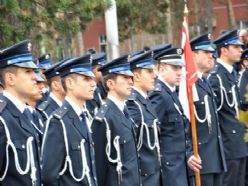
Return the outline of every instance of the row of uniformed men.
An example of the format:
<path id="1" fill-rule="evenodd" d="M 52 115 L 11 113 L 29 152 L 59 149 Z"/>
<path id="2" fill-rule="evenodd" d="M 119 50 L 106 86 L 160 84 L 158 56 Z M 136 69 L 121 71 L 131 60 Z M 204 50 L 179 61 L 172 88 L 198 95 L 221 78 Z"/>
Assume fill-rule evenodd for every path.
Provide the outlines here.
<path id="1" fill-rule="evenodd" d="M 185 115 L 177 94 L 176 89 L 180 82 L 183 64 L 181 57 L 183 50 L 166 45 L 152 49 L 153 57 L 151 50 L 133 54 L 130 59 L 125 55 L 106 64 L 104 54 L 88 54 L 78 58 L 67 59 L 50 67 L 43 72 L 50 90 L 49 96 L 37 106 L 37 101 L 41 99 L 42 79 L 35 76 L 30 47 L 29 41 L 25 41 L 0 52 L 0 76 L 5 89 L 0 99 L 0 149 L 0 181 L 1 185 L 55 185 L 99 185 L 114 186 L 118 185 L 129 186 L 147 185 L 181 186 L 194 185 L 193 171 L 200 171 L 202 185 L 212 186 L 223 185 L 244 185 L 245 164 L 247 152 L 243 137 L 244 133 L 244 126 L 236 118 L 239 106 L 239 100 L 237 82 L 231 72 L 233 64 L 239 61 L 242 53 L 241 44 L 237 37 L 237 31 L 232 31 L 220 36 L 215 42 L 219 57 L 208 81 L 203 75 L 213 67 L 214 62 L 212 56 L 213 51 L 209 34 L 205 34 L 191 40 L 191 45 L 199 79 L 196 83 L 196 89 L 198 93 L 198 99 L 194 101 L 197 126 L 199 156 L 193 156 L 190 125 Z M 39 65 L 46 64 L 50 61 L 45 56 L 39 59 Z M 155 68 L 153 58 L 158 61 Z M 248 59 L 246 51 L 243 56 Z M 157 69 L 157 79 L 154 69 Z"/>

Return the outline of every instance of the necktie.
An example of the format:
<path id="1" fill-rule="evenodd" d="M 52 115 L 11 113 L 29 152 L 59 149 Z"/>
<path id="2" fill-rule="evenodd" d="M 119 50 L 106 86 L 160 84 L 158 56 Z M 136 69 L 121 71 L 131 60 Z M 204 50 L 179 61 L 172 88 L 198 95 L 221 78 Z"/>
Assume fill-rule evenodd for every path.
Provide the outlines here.
<path id="1" fill-rule="evenodd" d="M 32 120 L 33 122 L 33 117 L 29 109 L 27 108 L 25 108 L 23 114 L 25 117 L 29 122 L 30 124 Z"/>
<path id="2" fill-rule="evenodd" d="M 87 135 L 89 139 L 90 138 L 91 138 L 89 130 L 87 125 L 86 116 L 84 112 L 79 116 L 81 117 L 82 129 Z"/>
<path id="3" fill-rule="evenodd" d="M 178 100 L 178 96 L 175 90 L 174 92 L 171 93 L 173 94 L 171 94 L 174 99 L 174 100 Z"/>
<path id="4" fill-rule="evenodd" d="M 237 72 L 235 70 L 234 68 L 231 74 L 233 79 L 236 84 L 237 82 Z"/>
<path id="5" fill-rule="evenodd" d="M 89 142 L 90 157 L 86 157 L 91 159 L 88 159 L 89 162 L 91 162 L 91 168 L 89 168 L 93 171 L 92 172 L 91 174 L 96 175 L 96 171 L 94 163 L 95 159 L 95 155 L 94 146 L 93 140 L 90 132 L 89 131 L 87 124 L 86 117 L 87 112 L 83 112 L 80 116 L 81 118 L 82 128 L 83 130 L 87 135 Z M 90 165 L 89 163 L 88 165 Z"/>
<path id="6" fill-rule="evenodd" d="M 83 125 L 83 127 L 87 127 L 86 118 L 84 111 L 80 116 L 81 118 L 81 122 Z"/>
<path id="7" fill-rule="evenodd" d="M 210 90 L 209 87 L 207 80 L 203 75 L 201 79 L 204 85 L 207 90 Z"/>
<path id="8" fill-rule="evenodd" d="M 130 119 L 130 115 L 128 110 L 126 106 L 124 106 L 124 108 L 123 112 L 126 118 L 129 119 Z"/>

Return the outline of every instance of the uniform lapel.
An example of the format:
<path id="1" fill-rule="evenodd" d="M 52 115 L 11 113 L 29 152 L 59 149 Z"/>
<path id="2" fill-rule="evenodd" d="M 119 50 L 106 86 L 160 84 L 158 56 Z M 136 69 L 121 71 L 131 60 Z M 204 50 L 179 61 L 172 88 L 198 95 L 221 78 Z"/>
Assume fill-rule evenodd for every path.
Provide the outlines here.
<path id="1" fill-rule="evenodd" d="M 166 92 L 170 95 L 173 100 L 173 101 L 179 108 L 182 114 L 183 112 L 184 114 L 183 109 L 179 100 L 178 97 L 176 97 L 172 95 L 174 93 L 168 88 L 170 87 L 167 87 L 163 82 L 163 86 Z"/>
<path id="2" fill-rule="evenodd" d="M 209 88 L 205 87 L 204 83 L 202 81 L 201 79 L 198 79 L 198 81 L 196 82 L 196 85 L 198 85 L 198 87 L 202 88 L 205 92 L 207 92 L 208 94 L 211 94 L 211 90 L 210 87 Z M 209 85 L 208 86 L 209 86 Z"/>
<path id="3" fill-rule="evenodd" d="M 83 124 L 80 120 L 78 116 L 75 112 L 71 105 L 66 101 L 64 101 L 63 106 L 65 106 L 68 110 L 67 112 L 69 120 L 71 121 L 69 121 L 76 129 L 84 138 L 84 139 L 88 140 L 87 130 L 86 126 L 83 126 Z"/>
<path id="4" fill-rule="evenodd" d="M 157 117 L 153 109 L 152 108 L 152 107 L 148 100 L 145 99 L 138 91 L 134 90 L 133 91 L 137 96 L 138 101 L 143 105 L 145 109 L 155 117 Z"/>
<path id="5" fill-rule="evenodd" d="M 19 123 L 22 128 L 26 131 L 33 135 L 34 135 L 34 131 L 33 126 L 29 122 L 17 108 L 9 99 L 3 96 L 4 100 L 7 101 L 7 107 L 8 109 L 16 119 L 17 123 Z"/>
<path id="6" fill-rule="evenodd" d="M 229 72 L 222 64 L 218 63 L 220 69 L 229 80 L 235 83 L 236 83 L 231 73 L 229 73 Z"/>
<path id="7" fill-rule="evenodd" d="M 116 115 L 117 113 L 120 117 L 120 120 L 119 121 L 126 127 L 130 129 L 131 128 L 131 124 L 130 126 L 129 122 L 122 111 L 119 109 L 115 103 L 108 99 L 107 98 L 107 103 L 110 107 L 110 109 L 114 111 Z"/>
<path id="8" fill-rule="evenodd" d="M 51 105 L 52 110 L 57 110 L 55 109 L 59 108 L 59 106 L 55 100 L 49 96 L 48 100 L 50 103 L 50 107 Z"/>

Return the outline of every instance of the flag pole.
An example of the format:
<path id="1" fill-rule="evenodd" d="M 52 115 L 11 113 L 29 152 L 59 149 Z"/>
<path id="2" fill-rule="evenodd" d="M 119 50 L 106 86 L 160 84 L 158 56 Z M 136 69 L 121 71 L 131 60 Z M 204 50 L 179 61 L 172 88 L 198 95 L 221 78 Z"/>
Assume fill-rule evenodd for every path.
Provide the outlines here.
<path id="1" fill-rule="evenodd" d="M 197 156 L 198 156 L 198 148 L 197 139 L 196 128 L 194 112 L 193 103 L 193 92 L 192 87 L 193 86 L 189 87 L 190 103 L 189 102 L 190 107 L 190 111 L 191 125 L 192 139 L 194 155 Z M 196 186 L 201 186 L 201 181 L 200 172 L 195 172 L 195 174 Z"/>
<path id="2" fill-rule="evenodd" d="M 198 146 L 197 139 L 196 126 L 194 113 L 193 96 L 193 90 L 192 86 L 190 86 L 188 87 L 189 99 L 189 107 L 190 115 L 191 129 L 192 135 L 193 151 L 195 156 L 198 157 Z M 195 172 L 195 176 L 196 186 L 201 186 L 201 181 L 200 172 Z M 188 16 L 189 12 L 187 6 L 187 1 L 185 1 L 184 14 L 187 24 L 188 26 Z"/>

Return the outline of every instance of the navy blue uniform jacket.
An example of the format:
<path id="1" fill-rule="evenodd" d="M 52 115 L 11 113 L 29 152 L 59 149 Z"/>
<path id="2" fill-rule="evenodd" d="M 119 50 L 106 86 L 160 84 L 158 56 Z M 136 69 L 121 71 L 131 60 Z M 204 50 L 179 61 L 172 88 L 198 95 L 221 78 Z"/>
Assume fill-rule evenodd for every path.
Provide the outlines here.
<path id="1" fill-rule="evenodd" d="M 69 148 L 69 153 L 72 163 L 73 171 L 76 177 L 80 178 L 82 174 L 82 159 L 80 145 L 81 140 L 85 138 L 85 150 L 87 159 L 87 163 L 89 167 L 92 186 L 97 186 L 96 181 L 94 158 L 92 155 L 93 146 L 92 141 L 88 138 L 86 126 L 83 126 L 78 116 L 74 110 L 68 102 L 64 100 L 62 107 L 55 111 L 53 117 L 48 125 L 47 133 L 45 133 L 44 140 L 42 156 L 43 167 L 42 168 L 42 181 L 44 186 L 87 186 L 89 185 L 88 181 L 86 177 L 80 182 L 76 182 L 72 177 L 69 171 L 69 166 L 63 175 L 59 175 L 59 172 L 63 169 L 65 162 L 66 156 L 66 152 L 64 139 L 62 125 L 60 121 L 60 117 L 63 121 L 66 129 Z"/>
<path id="2" fill-rule="evenodd" d="M 141 149 L 138 152 L 139 162 L 141 171 L 142 185 L 145 186 L 161 186 L 160 163 L 158 159 L 157 149 L 155 146 L 155 149 L 151 150 L 148 145 L 147 138 L 147 134 L 145 128 L 144 130 L 143 137 L 143 141 Z M 144 118 L 144 122 L 148 125 L 150 141 L 151 141 L 151 145 L 154 145 L 155 138 L 154 133 L 154 127 L 153 123 L 156 118 L 157 120 L 157 117 L 155 111 L 150 102 L 150 101 L 146 100 L 140 93 L 133 89 L 132 94 L 129 98 L 128 98 L 126 103 L 131 116 L 136 126 L 136 131 L 137 141 L 140 135 L 141 122 L 142 122 L 140 109 L 139 108 L 134 101 L 138 102 L 142 110 L 142 113 Z"/>
<path id="3" fill-rule="evenodd" d="M 223 105 L 218 112 L 219 121 L 222 134 L 223 144 L 224 144 L 224 148 L 226 159 L 235 159 L 247 156 L 247 152 L 246 145 L 244 139 L 245 129 L 244 124 L 239 121 L 236 117 L 236 112 L 234 107 L 228 106 L 225 96 L 224 100 Z M 234 85 L 236 86 L 235 93 L 239 103 L 239 94 L 237 89 L 236 82 L 229 72 L 221 64 L 217 62 L 215 68 L 211 73 L 209 77 L 209 81 L 212 88 L 215 94 L 216 103 L 218 108 L 221 103 L 221 89 L 219 80 L 217 74 L 221 79 L 223 83 L 223 86 L 227 94 L 229 101 L 233 101 L 232 93 L 230 88 Z"/>
<path id="4" fill-rule="evenodd" d="M 109 162 L 106 153 L 106 146 L 107 142 L 106 135 L 106 124 L 104 118 L 107 120 L 109 127 L 111 131 L 111 158 L 116 159 L 116 151 L 113 145 L 113 139 L 117 136 L 121 137 L 119 139 L 121 160 L 123 165 L 122 170 L 122 179 L 119 186 L 140 186 L 140 180 L 138 163 L 134 129 L 133 130 L 131 121 L 127 119 L 120 109 L 111 100 L 107 100 L 106 104 L 102 105 L 98 112 L 96 116 L 97 119 L 94 119 L 92 126 L 93 135 L 93 139 L 95 144 L 96 160 L 96 164 L 98 183 L 99 186 L 118 186 L 118 175 L 116 169 L 116 163 Z"/>
<path id="5" fill-rule="evenodd" d="M 190 137 L 191 131 L 189 122 L 183 114 L 183 110 L 179 101 L 177 97 L 173 97 L 170 89 L 161 81 L 157 78 L 154 92 L 151 93 L 149 97 L 153 106 L 155 109 L 159 119 L 161 123 L 160 126 L 161 133 L 160 138 L 160 144 L 162 159 L 163 183 L 164 186 L 187 186 L 188 184 L 187 158 L 189 158 L 192 154 L 192 146 Z M 177 110 L 174 104 L 177 104 L 180 111 Z"/>
<path id="6" fill-rule="evenodd" d="M 216 105 L 214 96 L 209 84 L 207 89 L 206 85 L 200 79 L 195 83 L 196 87 L 199 99 L 199 100 L 194 102 L 195 110 L 199 118 L 201 119 L 205 118 L 206 114 L 205 104 L 204 97 L 207 96 L 208 102 L 211 118 L 210 124 L 206 121 L 202 123 L 195 119 L 196 123 L 197 136 L 198 144 L 198 151 L 202 161 L 202 165 L 201 174 L 220 173 L 226 170 L 226 164 L 225 160 L 224 149 L 222 141 L 222 137 L 219 125 Z"/>
<path id="7" fill-rule="evenodd" d="M 2 95 L 0 97 L 0 116 L 4 119 L 7 126 L 9 130 L 12 141 L 17 151 L 21 168 L 24 170 L 27 162 L 26 142 L 28 137 L 34 137 L 33 144 L 33 148 L 36 171 L 36 177 L 37 179 L 36 186 L 41 186 L 40 170 L 40 166 L 39 159 L 40 161 L 39 143 L 39 139 L 36 132 L 34 128 L 24 116 L 9 99 Z M 30 171 L 24 175 L 19 174 L 16 169 L 15 165 L 14 156 L 13 152 L 11 148 L 9 148 L 9 164 L 7 174 L 4 180 L 0 182 L 0 186 L 31 186 L 32 184 L 30 176 Z M 3 125 L 0 120 L 0 176 L 2 176 L 6 165 L 6 133 L 4 129 Z"/>

